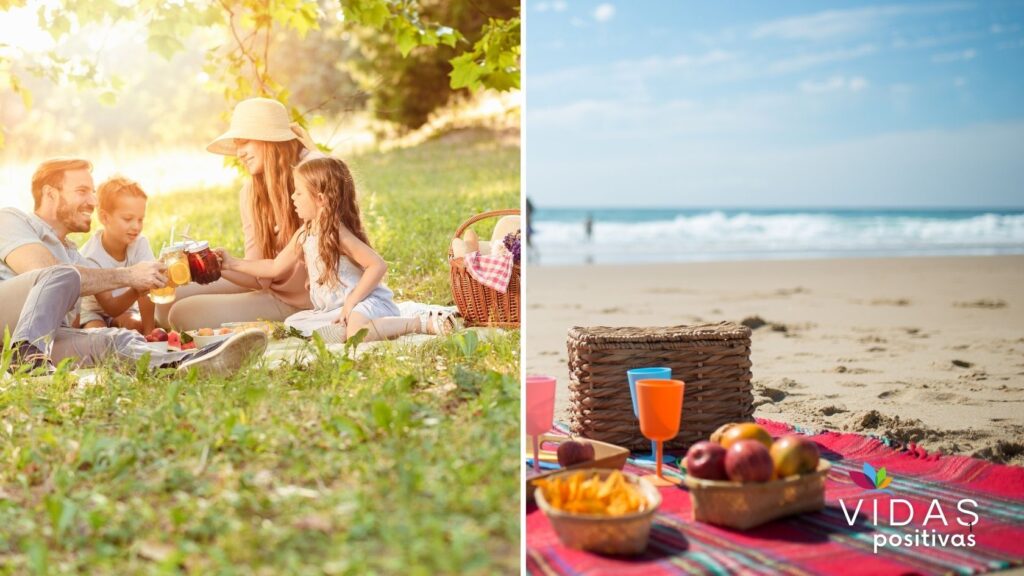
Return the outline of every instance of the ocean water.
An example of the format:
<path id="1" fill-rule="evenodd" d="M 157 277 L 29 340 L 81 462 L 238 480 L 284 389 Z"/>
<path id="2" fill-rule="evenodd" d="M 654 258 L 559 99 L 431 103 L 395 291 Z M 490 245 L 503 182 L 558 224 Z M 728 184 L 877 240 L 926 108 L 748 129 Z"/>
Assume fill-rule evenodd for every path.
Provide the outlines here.
<path id="1" fill-rule="evenodd" d="M 534 210 L 531 262 L 543 265 L 591 263 L 620 263 L 906 256 L 938 255 L 981 255 L 1024 254 L 1024 210 L 772 209 L 593 209 L 538 209 Z M 585 235 L 584 222 L 589 213 L 593 220 L 591 237 Z"/>

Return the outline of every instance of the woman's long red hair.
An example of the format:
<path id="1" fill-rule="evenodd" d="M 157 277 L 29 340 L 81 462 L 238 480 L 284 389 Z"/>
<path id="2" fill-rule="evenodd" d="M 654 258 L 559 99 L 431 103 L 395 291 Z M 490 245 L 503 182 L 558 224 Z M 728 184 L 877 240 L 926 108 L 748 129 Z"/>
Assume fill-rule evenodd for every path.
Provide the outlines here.
<path id="1" fill-rule="evenodd" d="M 274 258 L 287 244 L 291 237 L 301 227 L 302 222 L 293 208 L 291 197 L 294 191 L 293 170 L 298 163 L 303 146 L 298 139 L 282 142 L 263 142 L 263 172 L 251 177 L 251 205 L 256 241 L 264 258 Z M 274 230 L 275 224 L 279 229 Z"/>

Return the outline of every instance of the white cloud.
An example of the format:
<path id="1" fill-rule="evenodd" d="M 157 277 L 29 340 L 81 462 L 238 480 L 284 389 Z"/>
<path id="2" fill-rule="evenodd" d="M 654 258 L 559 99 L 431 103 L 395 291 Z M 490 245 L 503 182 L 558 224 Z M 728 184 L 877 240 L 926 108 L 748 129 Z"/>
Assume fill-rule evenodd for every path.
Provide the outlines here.
<path id="1" fill-rule="evenodd" d="M 556 0 L 551 2 L 543 1 L 536 3 L 534 6 L 535 11 L 540 12 L 546 12 L 550 11 L 559 12 L 564 12 L 568 6 L 564 0 Z"/>
<path id="2" fill-rule="evenodd" d="M 796 72 L 823 64 L 852 60 L 873 54 L 877 51 L 875 45 L 865 44 L 852 49 L 843 49 L 825 52 L 805 52 L 792 57 L 774 61 L 767 66 L 768 73 L 783 74 Z"/>
<path id="3" fill-rule="evenodd" d="M 953 81 L 954 86 L 960 88 L 958 87 L 962 87 L 966 86 L 968 82 L 966 78 L 962 77 L 956 77 Z"/>
<path id="4" fill-rule="evenodd" d="M 1019 31 L 1021 28 L 1020 24 L 1015 23 L 1006 25 L 995 23 L 990 26 L 990 32 L 995 35 L 1006 33 L 1011 33 Z"/>
<path id="5" fill-rule="evenodd" d="M 842 91 L 857 92 L 865 89 L 868 85 L 868 81 L 860 76 L 848 77 L 837 75 L 820 82 L 810 81 L 805 81 L 800 84 L 800 88 L 802 92 L 810 94 L 817 94 Z"/>
<path id="6" fill-rule="evenodd" d="M 966 49 L 961 51 L 938 54 L 932 57 L 932 62 L 937 63 L 946 63 L 966 61 L 970 61 L 978 55 L 975 49 Z"/>
<path id="7" fill-rule="evenodd" d="M 814 41 L 854 36 L 876 30 L 881 24 L 890 19 L 909 14 L 933 14 L 972 9 L 972 5 L 963 3 L 944 3 L 918 6 L 910 5 L 900 5 L 872 7 L 844 10 L 832 10 L 768 21 L 756 26 L 751 33 L 751 38 L 775 38 L 787 40 L 810 40 Z"/>
<path id="8" fill-rule="evenodd" d="M 600 22 L 605 22 L 611 20 L 614 16 L 616 11 L 614 5 L 609 3 L 605 3 L 598 6 L 593 13 L 593 18 Z"/>

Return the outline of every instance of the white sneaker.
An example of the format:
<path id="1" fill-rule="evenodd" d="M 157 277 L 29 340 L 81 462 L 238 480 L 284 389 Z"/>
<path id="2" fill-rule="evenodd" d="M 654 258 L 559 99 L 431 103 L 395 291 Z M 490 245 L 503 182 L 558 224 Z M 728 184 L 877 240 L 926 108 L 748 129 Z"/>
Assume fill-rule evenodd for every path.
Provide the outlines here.
<path id="1" fill-rule="evenodd" d="M 256 328 L 237 333 L 210 350 L 201 350 L 195 355 L 181 362 L 177 368 L 177 373 L 187 373 L 192 367 L 196 368 L 200 376 L 225 376 L 235 373 L 251 355 L 263 354 L 268 344 L 268 336 L 263 330 Z"/>

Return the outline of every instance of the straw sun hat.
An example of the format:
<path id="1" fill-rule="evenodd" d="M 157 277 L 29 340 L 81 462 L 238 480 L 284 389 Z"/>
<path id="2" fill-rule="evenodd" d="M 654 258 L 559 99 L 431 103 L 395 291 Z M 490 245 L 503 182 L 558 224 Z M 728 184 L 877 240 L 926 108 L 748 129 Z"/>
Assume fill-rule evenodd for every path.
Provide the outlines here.
<path id="1" fill-rule="evenodd" d="M 311 151 L 316 151 L 317 147 L 307 132 L 299 125 L 291 122 L 286 108 L 278 101 L 265 98 L 251 98 L 238 103 L 233 110 L 229 129 L 207 146 L 207 150 L 214 153 L 233 157 L 236 153 L 235 139 L 257 140 L 271 142 L 280 142 L 299 139 L 305 148 Z"/>

